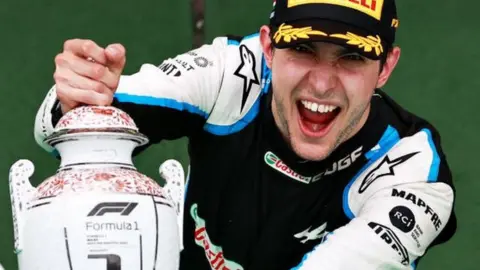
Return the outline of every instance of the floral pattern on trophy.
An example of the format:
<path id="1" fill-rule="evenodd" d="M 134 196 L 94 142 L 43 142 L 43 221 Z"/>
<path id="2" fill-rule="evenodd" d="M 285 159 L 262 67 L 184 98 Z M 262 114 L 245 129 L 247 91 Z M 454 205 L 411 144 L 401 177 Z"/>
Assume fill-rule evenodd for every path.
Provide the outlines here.
<path id="1" fill-rule="evenodd" d="M 140 133 L 132 118 L 120 109 L 108 106 L 82 106 L 70 111 L 63 116 L 55 128 L 55 132 L 45 140 L 52 146 L 57 149 L 62 160 L 62 164 L 56 174 L 50 177 L 38 186 L 37 198 L 56 196 L 66 192 L 97 191 L 119 193 L 132 193 L 156 196 L 166 198 L 168 197 L 163 189 L 156 181 L 137 171 L 132 162 L 132 155 L 134 148 L 148 142 L 147 137 Z"/>
<path id="2" fill-rule="evenodd" d="M 66 171 L 61 171 L 54 176 L 48 179 L 39 185 L 37 189 L 39 198 L 45 197 L 56 196 L 64 192 L 100 191 L 104 192 L 125 193 L 134 193 L 164 197 L 164 193 L 161 187 L 154 180 L 150 179 L 136 171 L 122 168 L 101 168 L 99 169 L 90 169 Z"/>
<path id="3" fill-rule="evenodd" d="M 130 116 L 123 111 L 112 107 L 90 106 L 82 106 L 69 112 L 62 117 L 56 126 L 56 130 L 87 128 L 89 127 L 98 129 L 103 128 L 124 128 L 138 131 L 138 129 Z"/>

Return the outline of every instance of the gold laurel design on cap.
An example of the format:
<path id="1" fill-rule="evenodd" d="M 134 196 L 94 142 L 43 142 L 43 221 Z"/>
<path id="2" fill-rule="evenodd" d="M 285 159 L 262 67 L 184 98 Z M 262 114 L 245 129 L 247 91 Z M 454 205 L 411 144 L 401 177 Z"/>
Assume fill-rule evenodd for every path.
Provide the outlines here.
<path id="1" fill-rule="evenodd" d="M 394 18 L 395 19 L 392 19 L 391 27 L 398 28 L 399 24 L 399 20 Z"/>
<path id="2" fill-rule="evenodd" d="M 345 33 L 347 34 L 332 34 L 329 36 L 348 40 L 346 44 L 352 45 L 356 45 L 361 49 L 362 49 L 362 47 L 365 52 L 370 52 L 375 49 L 375 53 L 378 57 L 382 52 L 383 54 L 383 47 L 381 43 L 381 39 L 377 34 L 375 37 L 370 35 L 366 37 L 360 36 L 350 32 Z"/>
<path id="3" fill-rule="evenodd" d="M 311 34 L 312 35 L 328 36 L 327 34 L 321 31 L 311 29 L 313 28 L 311 27 L 294 28 L 290 25 L 286 25 L 284 22 L 278 29 L 273 38 L 274 38 L 275 42 L 278 44 L 283 37 L 284 42 L 288 43 L 294 40 L 301 38 L 305 39 L 309 39 Z"/>
<path id="4" fill-rule="evenodd" d="M 358 46 L 358 48 L 362 49 L 366 52 L 372 52 L 373 49 L 376 55 L 378 56 L 384 52 L 383 47 L 381 43 L 381 39 L 378 35 L 374 36 L 368 35 L 370 36 L 365 37 L 349 32 L 342 34 L 338 33 L 329 35 L 322 31 L 314 30 L 310 27 L 294 28 L 293 26 L 283 23 L 278 29 L 273 38 L 277 44 L 283 39 L 284 43 L 289 43 L 293 40 L 296 40 L 300 38 L 309 39 L 311 35 L 324 36 L 328 36 L 347 40 L 347 44 L 352 45 Z"/>

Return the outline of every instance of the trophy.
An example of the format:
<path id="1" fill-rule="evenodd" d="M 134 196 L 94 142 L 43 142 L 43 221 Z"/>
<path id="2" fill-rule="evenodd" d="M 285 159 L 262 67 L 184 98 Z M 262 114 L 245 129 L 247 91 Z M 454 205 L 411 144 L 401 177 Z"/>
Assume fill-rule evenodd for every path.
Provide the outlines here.
<path id="1" fill-rule="evenodd" d="M 57 151 L 60 157 L 60 165 L 55 174 L 49 177 L 36 187 L 31 186 L 29 178 L 34 174 L 34 166 L 31 161 L 24 159 L 19 160 L 10 167 L 9 180 L 14 230 L 14 245 L 20 270 L 65 270 L 78 269 L 101 270 L 137 270 L 148 269 L 177 270 L 179 266 L 179 257 L 182 246 L 184 171 L 179 161 L 171 159 L 161 164 L 159 168 L 160 175 L 166 182 L 163 188 L 154 180 L 139 172 L 133 164 L 132 155 L 134 149 L 148 143 L 148 138 L 140 133 L 131 117 L 120 109 L 108 106 L 82 106 L 68 112 L 60 119 L 53 133 L 44 140 Z"/>

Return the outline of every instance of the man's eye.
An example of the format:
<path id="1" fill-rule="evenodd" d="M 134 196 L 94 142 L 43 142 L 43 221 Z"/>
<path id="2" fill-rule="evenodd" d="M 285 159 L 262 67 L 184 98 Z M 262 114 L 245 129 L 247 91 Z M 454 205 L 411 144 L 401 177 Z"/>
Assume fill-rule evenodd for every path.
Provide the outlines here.
<path id="1" fill-rule="evenodd" d="M 342 56 L 341 58 L 345 60 L 354 61 L 361 61 L 361 62 L 365 61 L 365 57 L 362 56 L 356 53 L 350 53 L 352 54 L 347 54 Z"/>
<path id="2" fill-rule="evenodd" d="M 293 50 L 297 52 L 304 53 L 311 53 L 312 51 L 312 49 L 304 45 L 299 45 L 292 47 L 292 51 Z"/>

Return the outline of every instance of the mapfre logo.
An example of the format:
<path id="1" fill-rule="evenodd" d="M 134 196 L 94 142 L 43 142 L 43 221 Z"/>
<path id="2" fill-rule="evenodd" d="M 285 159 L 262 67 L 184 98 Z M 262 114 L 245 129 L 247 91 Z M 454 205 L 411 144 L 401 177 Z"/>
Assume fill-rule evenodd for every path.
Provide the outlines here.
<path id="1" fill-rule="evenodd" d="M 381 19 L 381 13 L 384 1 L 385 0 L 288 0 L 288 8 L 292 7 L 307 4 L 329 4 L 343 6 L 350 8 L 355 9 L 379 20 Z"/>
<path id="2" fill-rule="evenodd" d="M 245 270 L 242 266 L 232 261 L 225 259 L 222 247 L 214 245 L 210 239 L 206 229 L 206 224 L 205 220 L 198 216 L 198 205 L 194 203 L 190 209 L 190 213 L 195 222 L 195 231 L 194 236 L 196 244 L 204 249 L 207 258 L 212 269 L 218 269 L 241 270 Z"/>

